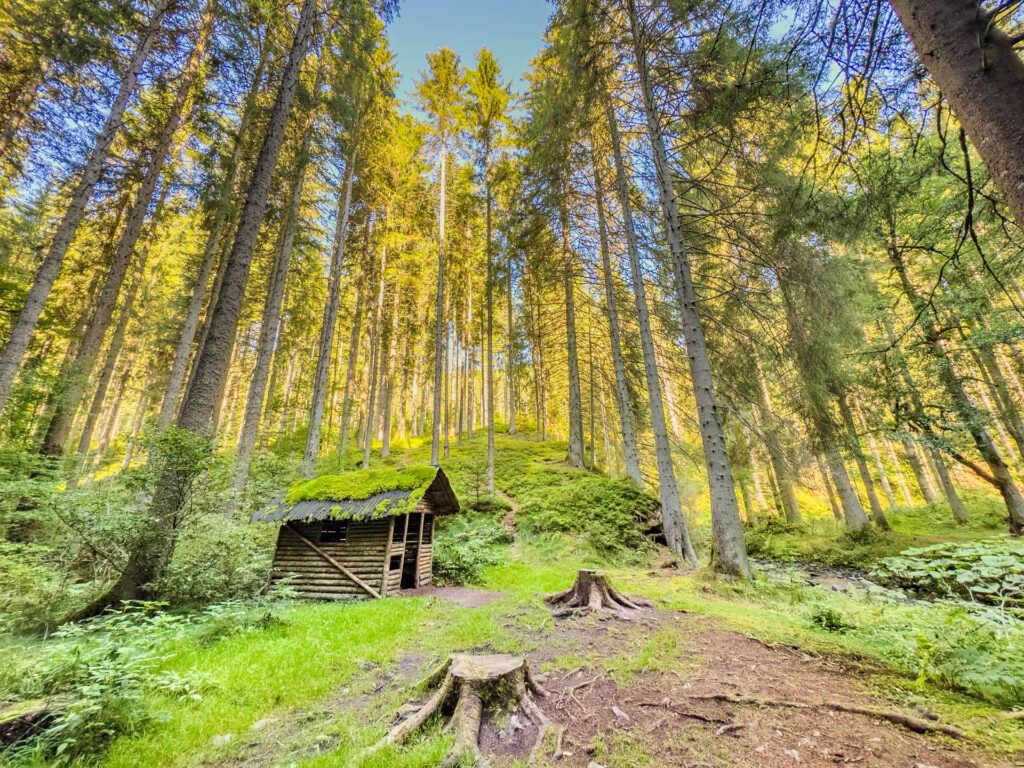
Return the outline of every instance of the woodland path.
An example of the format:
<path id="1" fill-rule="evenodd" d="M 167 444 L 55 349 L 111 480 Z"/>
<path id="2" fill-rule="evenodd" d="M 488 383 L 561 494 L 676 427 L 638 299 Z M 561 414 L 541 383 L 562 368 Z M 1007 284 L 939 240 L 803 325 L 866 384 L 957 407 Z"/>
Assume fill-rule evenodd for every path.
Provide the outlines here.
<path id="1" fill-rule="evenodd" d="M 934 715 L 907 702 L 880 670 L 843 657 L 809 654 L 797 648 L 769 644 L 723 627 L 716 619 L 681 612 L 650 610 L 637 622 L 591 616 L 556 619 L 544 628 L 526 631 L 509 621 L 509 627 L 526 650 L 527 660 L 552 695 L 537 702 L 550 720 L 565 726 L 564 756 L 550 765 L 585 768 L 593 763 L 610 768 L 629 766 L 783 768 L 821 768 L 850 765 L 860 768 L 1009 768 L 1013 765 L 965 739 L 919 734 L 897 725 L 860 714 L 833 711 L 823 705 L 833 702 L 906 714 L 927 721 Z M 409 690 L 438 662 L 410 649 L 391 670 L 366 665 L 370 694 L 350 695 L 348 686 L 316 707 L 249 735 L 248 754 L 205 764 L 267 768 L 333 750 L 338 742 L 318 735 L 331 732 L 329 723 L 350 721 L 354 717 L 369 724 L 373 719 L 371 697 L 385 690 Z M 528 753 L 536 733 L 521 714 L 513 730 L 509 722 L 483 722 L 480 744 L 485 755 L 493 755 L 492 768 L 508 768 Z M 807 709 L 734 703 L 708 698 L 719 695 L 804 703 Z M 458 587 L 458 602 L 469 607 L 490 604 L 495 593 Z M 479 599 L 462 599 L 472 592 L 481 592 Z M 474 648 L 465 651 L 489 653 L 490 648 Z"/>

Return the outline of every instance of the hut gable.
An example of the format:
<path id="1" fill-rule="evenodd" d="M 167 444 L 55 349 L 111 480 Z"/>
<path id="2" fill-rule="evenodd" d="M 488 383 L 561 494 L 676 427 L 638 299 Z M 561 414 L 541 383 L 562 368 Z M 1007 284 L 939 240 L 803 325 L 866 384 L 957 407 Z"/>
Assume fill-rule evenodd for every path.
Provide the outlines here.
<path id="1" fill-rule="evenodd" d="M 324 599 L 381 598 L 403 589 L 428 585 L 431 580 L 434 516 L 459 512 L 459 503 L 442 469 L 428 466 L 416 466 L 403 469 L 368 470 L 304 480 L 251 518 L 251 522 L 282 522 L 275 551 L 271 583 L 289 576 L 301 596 Z"/>

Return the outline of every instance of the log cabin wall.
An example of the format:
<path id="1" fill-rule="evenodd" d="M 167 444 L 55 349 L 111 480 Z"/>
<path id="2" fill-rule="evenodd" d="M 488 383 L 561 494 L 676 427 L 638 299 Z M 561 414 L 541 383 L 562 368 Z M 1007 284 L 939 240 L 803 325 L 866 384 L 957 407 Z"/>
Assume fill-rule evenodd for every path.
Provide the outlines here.
<path id="1" fill-rule="evenodd" d="M 381 591 L 383 568 L 388 547 L 389 519 L 362 522 L 349 521 L 345 540 L 334 542 L 319 542 L 322 522 L 293 522 L 283 525 L 280 529 L 272 567 L 272 584 L 289 574 L 294 574 L 293 586 L 302 597 L 331 600 L 368 598 L 372 596 L 306 544 L 297 533 L 303 536 L 337 561 L 377 592 Z"/>

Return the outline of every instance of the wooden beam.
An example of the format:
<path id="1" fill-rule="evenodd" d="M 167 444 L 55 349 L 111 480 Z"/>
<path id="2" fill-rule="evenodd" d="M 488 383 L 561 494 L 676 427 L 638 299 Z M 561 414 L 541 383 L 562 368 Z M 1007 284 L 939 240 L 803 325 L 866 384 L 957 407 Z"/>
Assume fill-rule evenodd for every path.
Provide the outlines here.
<path id="1" fill-rule="evenodd" d="M 295 535 L 299 537 L 304 543 L 348 578 L 373 597 L 379 599 L 383 596 L 330 555 L 308 539 L 293 526 L 289 522 L 287 524 Z"/>

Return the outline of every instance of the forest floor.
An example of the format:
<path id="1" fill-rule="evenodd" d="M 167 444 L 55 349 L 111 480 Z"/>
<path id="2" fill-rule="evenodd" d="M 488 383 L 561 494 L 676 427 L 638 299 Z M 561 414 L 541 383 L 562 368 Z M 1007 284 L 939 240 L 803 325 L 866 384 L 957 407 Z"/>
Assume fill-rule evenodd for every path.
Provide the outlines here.
<path id="1" fill-rule="evenodd" d="M 383 735 L 403 705 L 421 695 L 417 684 L 452 653 L 508 653 L 524 655 L 551 695 L 537 702 L 552 721 L 565 727 L 562 758 L 539 765 L 594 768 L 854 766 L 884 768 L 1007 768 L 1024 765 L 1024 719 L 1004 716 L 1024 702 L 1024 679 L 1017 673 L 1014 628 L 992 629 L 962 605 L 890 598 L 866 586 L 858 573 L 877 557 L 944 537 L 968 540 L 998 535 L 999 519 L 979 505 L 973 526 L 941 533 L 942 510 L 905 509 L 891 515 L 895 531 L 865 543 L 845 541 L 827 518 L 811 518 L 803 533 L 782 529 L 749 536 L 759 561 L 754 583 L 729 583 L 706 572 L 678 570 L 667 557 L 607 558 L 578 536 L 535 529 L 528 494 L 513 494 L 511 483 L 502 496 L 517 513 L 504 519 L 519 532 L 473 587 L 428 587 L 376 602 L 322 603 L 289 600 L 227 603 L 197 611 L 155 615 L 148 623 L 122 622 L 85 638 L 0 639 L 0 652 L 21 670 L 10 678 L 24 688 L 46 672 L 81 654 L 95 671 L 117 681 L 123 677 L 119 659 L 149 654 L 156 683 L 140 687 L 145 720 L 119 734 L 86 765 L 108 768 L 424 768 L 441 765 L 453 741 L 439 717 L 401 744 L 360 759 L 360 752 Z M 555 617 L 543 597 L 568 587 L 580 567 L 602 567 L 620 590 L 653 602 L 630 620 L 590 615 Z M 484 722 L 480 744 L 495 768 L 524 768 L 535 733 L 521 714 L 508 712 Z M 560 445 L 507 441 L 501 453 L 509 478 L 562 470 Z M 871 715 L 836 711 L 835 705 L 885 711 L 957 727 L 964 735 L 921 734 Z M 453 449 L 452 466 L 475 477 L 478 471 L 469 450 L 464 460 Z M 817 555 L 816 566 L 779 565 L 778 560 L 801 561 Z M 17 765 L 50 765 L 43 757 Z"/>
<path id="2" fill-rule="evenodd" d="M 630 593 L 651 595 L 657 604 L 630 620 L 594 615 L 555 618 L 540 596 L 572 582 L 571 556 L 553 564 L 540 549 L 515 545 L 509 562 L 489 570 L 485 589 L 430 587 L 396 599 L 353 604 L 291 603 L 279 624 L 178 653 L 170 668 L 209 674 L 211 686 L 200 702 L 183 704 L 166 696 L 163 716 L 141 734 L 119 738 L 103 765 L 256 768 L 426 767 L 440 764 L 452 741 L 439 718 L 401 744 L 360 761 L 358 752 L 381 735 L 403 703 L 418 696 L 416 684 L 452 652 L 524 654 L 551 694 L 538 702 L 549 718 L 566 728 L 561 759 L 541 765 L 618 768 L 687 766 L 768 768 L 847 765 L 883 768 L 1004 768 L 1024 764 L 1024 739 L 1020 724 L 974 698 L 921 685 L 867 654 L 852 652 L 834 637 L 801 623 L 802 608 L 777 594 L 767 600 L 705 582 L 700 575 L 665 569 L 612 571 L 612 579 Z M 512 729 L 509 712 L 484 722 L 480 741 L 494 768 L 523 766 L 536 731 Z M 891 722 L 829 709 L 835 703 L 900 713 L 964 729 L 963 738 L 915 733 Z M 762 703 L 733 703 L 708 696 L 757 698 Z"/>

